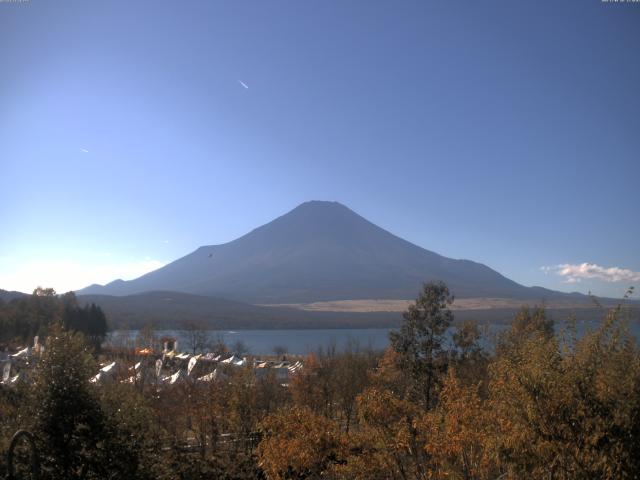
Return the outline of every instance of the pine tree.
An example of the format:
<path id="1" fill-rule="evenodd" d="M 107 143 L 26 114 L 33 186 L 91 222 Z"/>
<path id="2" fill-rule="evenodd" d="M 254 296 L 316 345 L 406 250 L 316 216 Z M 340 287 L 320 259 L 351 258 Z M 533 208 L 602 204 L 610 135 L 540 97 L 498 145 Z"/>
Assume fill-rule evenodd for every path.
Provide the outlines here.
<path id="1" fill-rule="evenodd" d="M 447 286 L 441 282 L 431 282 L 424 284 L 422 292 L 413 304 L 403 313 L 404 322 L 399 330 L 390 332 L 390 341 L 393 348 L 400 356 L 401 367 L 410 375 L 413 382 L 413 392 L 414 400 L 419 402 L 427 409 L 431 407 L 433 402 L 433 391 L 438 381 L 439 376 L 446 370 L 446 356 L 443 347 L 446 332 L 454 317 L 448 307 L 454 301 Z"/>
<path id="2" fill-rule="evenodd" d="M 35 431 L 42 457 L 42 465 L 47 478 L 65 480 L 76 478 L 97 476 L 104 464 L 101 460 L 106 432 L 104 415 L 89 382 L 90 375 L 95 371 L 93 360 L 81 334 L 66 332 L 60 327 L 56 325 L 47 341 L 47 347 L 39 366 L 35 392 Z"/>

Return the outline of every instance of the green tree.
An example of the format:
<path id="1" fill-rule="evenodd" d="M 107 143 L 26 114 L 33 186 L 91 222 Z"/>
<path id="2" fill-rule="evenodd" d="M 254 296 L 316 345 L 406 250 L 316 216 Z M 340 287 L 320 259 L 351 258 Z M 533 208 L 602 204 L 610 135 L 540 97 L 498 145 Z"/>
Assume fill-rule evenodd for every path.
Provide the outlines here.
<path id="1" fill-rule="evenodd" d="M 409 374 L 412 380 L 412 393 L 414 400 L 419 402 L 427 409 L 432 406 L 434 399 L 434 391 L 440 375 L 446 370 L 446 357 L 443 345 L 445 338 L 445 334 L 453 319 L 453 315 L 448 307 L 453 301 L 453 297 L 450 293 L 448 287 L 442 282 L 430 282 L 423 285 L 423 290 L 414 304 L 410 305 L 403 315 L 404 321 L 399 331 L 391 331 L 390 336 L 390 341 L 394 350 L 400 354 L 399 359 L 401 368 Z"/>
<path id="2" fill-rule="evenodd" d="M 108 327 L 105 314 L 100 307 L 93 303 L 81 307 L 78 303 L 76 296 L 73 292 L 68 292 L 61 297 L 63 308 L 62 321 L 65 328 L 83 333 L 96 351 L 99 351 L 108 331 Z"/>
<path id="3" fill-rule="evenodd" d="M 35 431 L 42 457 L 43 466 L 48 478 L 64 480 L 79 478 L 86 474 L 86 478 L 98 477 L 104 466 L 102 451 L 106 432 L 104 415 L 88 381 L 90 376 L 95 370 L 93 359 L 83 338 L 80 334 L 65 331 L 60 327 L 54 327 L 47 341 L 45 352 L 39 365 L 35 389 Z"/>
<path id="4" fill-rule="evenodd" d="M 105 459 L 112 474 L 118 472 L 116 479 L 145 479 L 158 478 L 153 475 L 152 469 L 158 462 L 157 456 L 162 455 L 161 432 L 159 425 L 155 422 L 151 399 L 131 384 L 114 383 L 109 385 L 103 385 L 99 390 L 102 410 L 107 418 L 107 435 L 105 441 Z"/>

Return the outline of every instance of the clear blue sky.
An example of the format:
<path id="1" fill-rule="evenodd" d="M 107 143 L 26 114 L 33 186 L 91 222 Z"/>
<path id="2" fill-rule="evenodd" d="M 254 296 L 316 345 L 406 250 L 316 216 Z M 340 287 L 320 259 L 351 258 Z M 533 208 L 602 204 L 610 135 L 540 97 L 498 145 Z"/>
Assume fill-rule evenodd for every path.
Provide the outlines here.
<path id="1" fill-rule="evenodd" d="M 640 277 L 640 3 L 603 3 L 599 0 L 561 1 L 241 1 L 29 1 L 0 4 L 0 288 L 29 290 L 42 283 L 61 290 L 133 276 L 189 253 L 200 245 L 227 242 L 310 199 L 337 200 L 397 235 L 444 255 L 481 261 L 522 284 L 619 296 Z M 572 265 L 594 263 L 594 279 Z M 570 274 L 560 275 L 559 264 L 569 264 Z M 613 267 L 628 270 L 616 277 Z"/>

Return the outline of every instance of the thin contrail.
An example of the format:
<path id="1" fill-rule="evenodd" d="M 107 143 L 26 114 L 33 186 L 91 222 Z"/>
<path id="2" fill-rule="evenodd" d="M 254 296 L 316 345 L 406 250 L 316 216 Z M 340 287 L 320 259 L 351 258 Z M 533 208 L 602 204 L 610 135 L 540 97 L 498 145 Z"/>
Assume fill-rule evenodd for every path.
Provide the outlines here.
<path id="1" fill-rule="evenodd" d="M 249 89 L 248 85 L 246 85 L 243 81 L 239 80 L 238 79 L 239 84 L 245 88 L 245 89 Z"/>

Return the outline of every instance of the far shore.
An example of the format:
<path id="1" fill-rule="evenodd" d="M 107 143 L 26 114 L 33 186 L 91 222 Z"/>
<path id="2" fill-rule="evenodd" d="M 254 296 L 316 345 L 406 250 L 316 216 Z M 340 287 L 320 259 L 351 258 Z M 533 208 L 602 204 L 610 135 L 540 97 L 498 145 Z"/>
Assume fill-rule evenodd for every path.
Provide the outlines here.
<path id="1" fill-rule="evenodd" d="M 274 307 L 284 307 L 293 308 L 305 311 L 365 313 L 374 312 L 404 312 L 415 300 L 403 299 L 354 299 L 352 300 L 338 300 L 307 303 L 263 304 L 259 306 Z M 524 305 L 541 305 L 541 303 L 531 299 L 485 298 L 462 298 L 454 301 L 450 308 L 455 311 L 474 310 L 517 309 Z M 557 300 L 542 303 L 547 309 L 592 309 L 596 304 L 591 299 L 587 298 L 582 301 L 570 300 Z M 608 300 L 599 302 L 606 307 L 612 307 L 616 305 L 616 301 Z"/>

